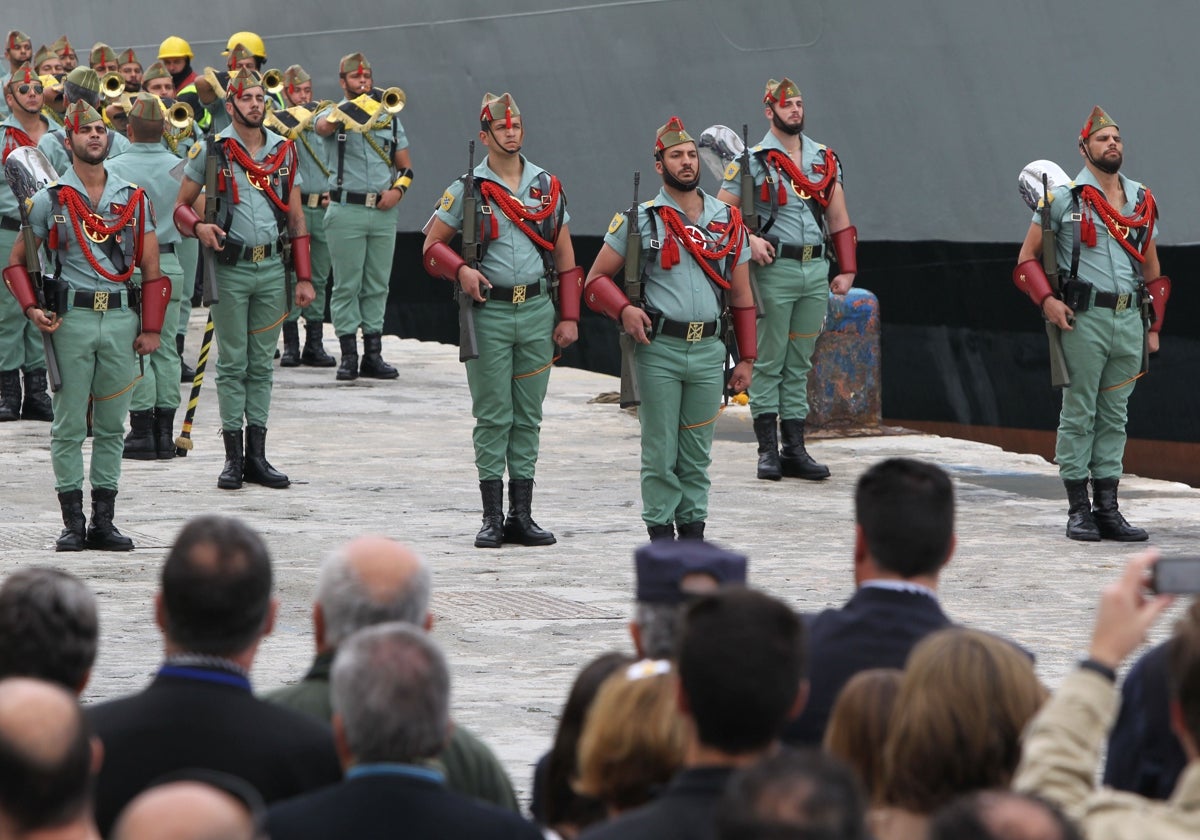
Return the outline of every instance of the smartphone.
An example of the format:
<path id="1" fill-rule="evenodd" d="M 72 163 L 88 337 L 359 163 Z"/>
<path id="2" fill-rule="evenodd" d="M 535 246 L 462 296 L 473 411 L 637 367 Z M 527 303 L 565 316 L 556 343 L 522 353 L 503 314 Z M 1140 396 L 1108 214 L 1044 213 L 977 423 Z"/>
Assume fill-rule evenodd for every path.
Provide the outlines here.
<path id="1" fill-rule="evenodd" d="M 1161 557 L 1155 565 L 1152 572 L 1151 590 L 1159 594 L 1200 594 L 1200 556 Z"/>

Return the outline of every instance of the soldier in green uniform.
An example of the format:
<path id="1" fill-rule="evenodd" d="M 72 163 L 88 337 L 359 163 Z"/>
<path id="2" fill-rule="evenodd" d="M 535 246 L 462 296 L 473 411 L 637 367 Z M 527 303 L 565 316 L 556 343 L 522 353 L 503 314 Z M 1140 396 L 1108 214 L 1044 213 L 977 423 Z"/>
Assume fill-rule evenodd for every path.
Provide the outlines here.
<path id="1" fill-rule="evenodd" d="M 100 79 L 95 70 L 85 67 L 78 67 L 68 73 L 63 83 L 62 100 L 68 105 L 76 101 L 84 101 L 96 109 L 101 108 Z M 56 172 L 63 172 L 71 166 L 70 149 L 65 126 L 52 128 L 38 141 L 38 146 Z M 109 132 L 107 136 L 109 147 L 107 155 L 110 158 L 123 153 L 130 145 L 128 140 L 121 135 Z"/>
<path id="2" fill-rule="evenodd" d="M 22 310 L 39 329 L 51 334 L 62 377 L 62 388 L 54 394 L 55 419 L 51 427 L 51 458 L 65 528 L 55 545 L 58 551 L 102 550 L 127 551 L 134 544 L 112 524 L 120 474 L 124 420 L 138 370 L 134 354 L 149 355 L 158 347 L 171 281 L 160 276 L 153 213 L 143 191 L 104 168 L 108 132 L 98 112 L 85 102 L 74 102 L 65 113 L 73 163 L 56 182 L 35 194 L 28 218 L 38 242 L 48 241 L 58 264 L 57 279 L 47 285 L 48 311 L 37 306 L 25 259 L 25 241 L 18 239 L 3 278 Z M 92 513 L 90 525 L 83 514 L 82 489 L 84 480 L 83 445 L 86 436 L 89 397 L 92 403 L 93 436 L 90 471 Z M 144 279 L 140 289 L 130 281 L 136 266 Z"/>
<path id="3" fill-rule="evenodd" d="M 0 295 L 0 421 L 12 421 L 20 419 L 49 421 L 53 419 L 51 399 L 47 393 L 47 372 L 42 338 L 38 330 L 25 316 L 10 295 Z M 48 122 L 41 112 L 44 91 L 40 80 L 26 64 L 5 78 L 4 98 L 11 114 L 0 123 L 0 165 L 15 148 L 35 145 L 49 130 Z M 0 186 L 0 254 L 8 254 L 18 238 L 21 225 L 20 210 L 13 192 L 6 185 Z M 24 375 L 24 403 L 22 403 L 22 371 Z"/>
<path id="4" fill-rule="evenodd" d="M 338 362 L 324 350 L 323 342 L 323 321 L 331 262 L 323 220 L 330 199 L 326 188 L 330 174 L 327 144 L 315 135 L 311 118 L 290 135 L 296 144 L 302 180 L 314 191 L 301 194 L 307 229 L 311 238 L 311 247 L 315 298 L 308 307 L 294 307 L 283 326 L 283 351 L 280 361 L 282 368 L 302 365 L 318 367 L 334 367 Z M 311 111 L 316 108 L 311 78 L 301 65 L 290 65 L 283 74 L 283 95 L 288 107 L 302 106 Z M 299 343 L 298 319 L 303 314 L 306 324 L 306 338 L 302 352 Z"/>
<path id="5" fill-rule="evenodd" d="M 478 303 L 475 313 L 479 358 L 465 362 L 476 423 L 473 436 L 475 456 L 483 504 L 483 525 L 475 540 L 475 547 L 499 547 L 503 542 L 545 546 L 557 541 L 552 533 L 539 527 L 531 518 L 531 503 L 544 399 L 556 346 L 565 347 L 577 340 L 582 270 L 576 265 L 564 195 L 558 179 L 519 154 L 525 135 L 520 111 L 508 92 L 498 96 L 488 93 L 481 104 L 479 140 L 488 148 L 487 157 L 473 171 L 478 211 L 476 220 L 483 253 L 477 265 L 469 265 L 447 244 L 462 227 L 466 175 L 444 192 L 424 242 L 426 270 L 434 276 L 461 283 L 462 291 Z M 503 477 L 508 467 L 510 507 L 506 520 L 503 509 Z M 561 317 L 556 325 L 552 283 L 557 276 Z"/>
<path id="6" fill-rule="evenodd" d="M 124 444 L 124 457 L 137 460 L 171 459 L 175 457 L 173 430 L 175 414 L 180 402 L 179 379 L 179 354 L 173 338 L 177 331 L 180 302 L 188 285 L 175 249 L 181 237 L 166 209 L 173 208 L 180 184 L 171 171 L 180 161 L 162 144 L 164 112 L 160 100 L 152 94 L 142 93 L 137 96 L 129 113 L 127 130 L 132 143 L 128 151 L 109 162 L 107 168 L 110 173 L 142 187 L 155 210 L 160 272 L 171 280 L 172 293 L 165 315 L 163 329 L 166 340 L 146 359 L 143 373 L 134 389 L 129 410 L 129 431 Z"/>
<path id="7" fill-rule="evenodd" d="M 764 315 L 758 326 L 758 354 L 749 398 L 758 445 L 757 478 L 777 481 L 784 476 L 820 481 L 830 475 L 827 467 L 814 461 L 806 450 L 804 439 L 808 410 L 807 387 L 814 349 L 828 308 L 829 294 L 846 294 L 855 278 L 857 236 L 847 210 L 840 165 L 834 151 L 804 135 L 804 107 L 800 89 L 789 79 L 768 81 L 763 99 L 764 113 L 771 126 L 760 144 L 751 149 L 750 162 L 756 189 L 754 203 L 762 227 L 749 239 Z M 737 205 L 741 190 L 739 162 L 730 163 L 718 199 Z M 838 273 L 829 284 L 829 246 L 825 243 L 827 231 L 838 261 Z"/>
<path id="8" fill-rule="evenodd" d="M 59 56 L 62 62 L 62 68 L 64 73 L 69 73 L 79 66 L 78 56 L 74 48 L 69 41 L 68 37 L 64 35 L 54 41 L 50 48 L 55 54 Z"/>
<path id="9" fill-rule="evenodd" d="M 331 172 L 328 183 L 330 202 L 325 215 L 325 228 L 335 279 L 330 302 L 331 317 L 343 354 L 335 377 L 344 382 L 361 376 L 380 379 L 396 379 L 400 373 L 381 357 L 382 332 L 394 250 L 399 203 L 413 179 L 407 136 L 396 114 L 388 114 L 381 108 L 367 125 L 333 121 L 340 111 L 327 110 L 317 117 L 315 132 L 326 139 Z M 345 95 L 341 105 L 374 90 L 371 65 L 360 52 L 344 56 L 339 65 L 339 80 Z M 360 367 L 356 333 L 363 332 L 363 353 Z"/>
<path id="10" fill-rule="evenodd" d="M 9 73 L 15 72 L 24 65 L 30 63 L 33 58 L 32 42 L 29 35 L 17 30 L 11 30 L 6 34 L 4 56 L 9 63 Z"/>
<path id="11" fill-rule="evenodd" d="M 703 539 L 707 516 L 711 447 L 722 396 L 723 368 L 728 352 L 721 333 L 731 319 L 740 359 L 731 372 L 728 386 L 736 392 L 749 386 L 756 352 L 755 306 L 749 283 L 749 250 L 740 212 L 699 190 L 700 170 L 696 144 L 676 116 L 657 131 L 654 150 L 655 166 L 664 183 L 656 197 L 637 208 L 636 216 L 645 251 L 641 273 L 645 297 L 635 306 L 611 278 L 623 268 L 630 226 L 624 213 L 614 216 L 603 245 L 588 275 L 584 295 L 589 308 L 615 319 L 636 342 L 636 367 L 640 390 L 642 516 L 652 540 L 679 538 Z"/>
<path id="12" fill-rule="evenodd" d="M 185 236 L 196 236 L 204 247 L 213 249 L 217 260 L 218 300 L 211 309 L 219 350 L 216 385 L 227 460 L 216 484 L 223 489 L 239 489 L 244 481 L 274 488 L 288 487 L 290 479 L 266 461 L 265 442 L 273 381 L 273 358 L 281 325 L 292 303 L 304 307 L 313 301 L 309 246 L 300 199 L 301 182 L 293 143 L 262 127 L 267 104 L 259 75 L 243 69 L 229 80 L 226 108 L 232 126 L 193 148 L 176 202 L 175 223 Z M 203 223 L 193 206 L 205 182 L 205 161 L 210 154 L 218 156 L 218 196 L 207 196 L 205 201 L 219 201 L 216 224 Z M 283 252 L 284 237 L 290 237 L 296 282 L 293 299 L 289 299 Z"/>
<path id="13" fill-rule="evenodd" d="M 62 64 L 62 59 L 48 47 L 43 45 L 35 53 L 33 61 L 33 67 L 38 76 L 52 76 L 61 80 L 65 75 Z"/>
<path id="14" fill-rule="evenodd" d="M 118 69 L 124 79 L 126 92 L 133 94 L 139 92 L 142 88 L 144 73 L 144 68 L 132 48 L 127 48 L 117 53 Z"/>
<path id="15" fill-rule="evenodd" d="M 1130 525 L 1119 511 L 1117 494 L 1126 440 L 1127 405 L 1137 379 L 1143 374 L 1144 348 L 1156 352 L 1170 288 L 1170 279 L 1161 276 L 1156 244 L 1158 209 L 1149 188 L 1119 173 L 1123 160 L 1123 144 L 1118 125 L 1097 105 L 1079 135 L 1078 146 L 1085 165 L 1072 183 L 1051 190 L 1050 211 L 1060 275 L 1065 280 L 1061 298 L 1054 294 L 1040 260 L 1043 241 L 1039 210 L 1035 216 L 1020 251 L 1013 282 L 1040 307 L 1046 319 L 1058 326 L 1071 385 L 1063 389 L 1055 456 L 1068 497 L 1069 507 L 1066 535 L 1073 540 L 1145 541 L 1149 536 L 1144 529 Z M 1093 498 L 1089 500 L 1088 479 L 1092 484 Z"/>
<path id="16" fill-rule="evenodd" d="M 101 77 L 109 73 L 119 72 L 119 64 L 116 52 L 112 47 L 101 42 L 96 42 L 89 53 L 89 65 Z"/>

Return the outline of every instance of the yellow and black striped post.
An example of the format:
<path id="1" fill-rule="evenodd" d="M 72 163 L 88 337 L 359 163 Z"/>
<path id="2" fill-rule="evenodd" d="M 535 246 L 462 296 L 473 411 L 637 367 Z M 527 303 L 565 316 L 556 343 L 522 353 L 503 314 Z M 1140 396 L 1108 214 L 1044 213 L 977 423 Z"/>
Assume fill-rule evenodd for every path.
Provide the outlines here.
<path id="1" fill-rule="evenodd" d="M 210 351 L 212 346 L 214 327 L 212 316 L 210 311 L 207 319 L 188 404 L 180 435 L 175 439 L 176 457 L 185 457 L 193 447 L 191 435 L 195 413 L 198 405 L 199 396 L 204 380 L 205 372 Z"/>

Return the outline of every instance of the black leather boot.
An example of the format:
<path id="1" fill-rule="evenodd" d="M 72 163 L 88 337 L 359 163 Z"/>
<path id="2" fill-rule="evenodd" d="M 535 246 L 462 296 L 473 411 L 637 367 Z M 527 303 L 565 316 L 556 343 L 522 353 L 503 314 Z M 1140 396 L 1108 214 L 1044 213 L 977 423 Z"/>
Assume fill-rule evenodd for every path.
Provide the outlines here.
<path id="1" fill-rule="evenodd" d="M 758 444 L 757 479 L 777 481 L 782 479 L 782 472 L 779 454 L 777 428 L 777 414 L 772 413 L 759 415 L 753 419 L 754 429 Z"/>
<path id="2" fill-rule="evenodd" d="M 116 490 L 100 488 L 92 488 L 92 512 L 91 521 L 86 530 L 86 545 L 88 549 L 108 551 L 131 551 L 134 547 L 133 541 L 119 532 L 113 524 Z"/>
<path id="3" fill-rule="evenodd" d="M 47 392 L 48 380 L 46 368 L 24 371 L 24 400 L 21 412 L 21 419 L 28 420 L 51 422 L 54 418 L 51 397 Z"/>
<path id="4" fill-rule="evenodd" d="M 704 541 L 705 521 L 696 521 L 687 523 L 678 523 L 677 527 L 679 540 L 695 540 Z"/>
<path id="5" fill-rule="evenodd" d="M 358 367 L 357 339 L 355 334 L 338 336 L 341 349 L 341 360 L 336 373 L 336 379 L 340 381 L 348 381 L 357 379 L 359 374 Z"/>
<path id="6" fill-rule="evenodd" d="M 1093 503 L 1092 512 L 1100 538 L 1125 542 L 1138 542 L 1147 540 L 1149 536 L 1147 530 L 1131 525 L 1119 511 L 1117 495 L 1119 478 L 1093 479 Z"/>
<path id="7" fill-rule="evenodd" d="M 820 480 L 830 476 L 830 471 L 826 466 L 815 462 L 806 450 L 804 440 L 805 420 L 785 419 L 780 421 L 782 444 L 780 462 L 782 475 L 809 480 Z"/>
<path id="8" fill-rule="evenodd" d="M 221 430 L 225 448 L 226 460 L 217 482 L 218 489 L 239 489 L 243 486 L 244 464 L 243 433 L 241 429 L 235 430 Z"/>
<path id="9" fill-rule="evenodd" d="M 86 521 L 83 509 L 83 496 L 82 489 L 58 493 L 64 528 L 56 542 L 55 550 L 59 552 L 76 552 L 84 550 L 86 543 Z"/>
<path id="10" fill-rule="evenodd" d="M 648 525 L 647 530 L 651 541 L 665 540 L 672 541 L 675 539 L 675 532 L 673 523 L 668 523 L 663 525 Z"/>
<path id="11" fill-rule="evenodd" d="M 1097 524 L 1093 516 L 1088 495 L 1088 482 L 1086 478 L 1079 480 L 1064 480 L 1064 485 L 1066 489 L 1069 503 L 1068 520 L 1066 531 L 1066 536 L 1070 539 L 1080 541 L 1097 541 L 1101 539 Z"/>
<path id="12" fill-rule="evenodd" d="M 285 321 L 282 326 L 283 346 L 280 362 L 280 367 L 296 367 L 300 365 L 300 355 L 298 321 Z"/>
<path id="13" fill-rule="evenodd" d="M 130 430 L 124 440 L 123 458 L 134 460 L 153 460 L 157 459 L 156 441 L 154 433 L 154 418 L 152 410 L 129 411 Z"/>
<path id="14" fill-rule="evenodd" d="M 361 361 L 360 374 L 364 377 L 389 380 L 399 378 L 398 370 L 386 362 L 381 356 L 382 342 L 381 334 L 363 334 L 364 353 Z"/>
<path id="15" fill-rule="evenodd" d="M 158 460 L 174 459 L 176 455 L 176 447 L 173 432 L 173 427 L 176 411 L 175 409 L 157 408 L 154 411 L 154 433 L 156 456 Z"/>
<path id="16" fill-rule="evenodd" d="M 0 422 L 20 420 L 21 398 L 21 388 L 20 369 L 0 372 Z"/>
<path id="17" fill-rule="evenodd" d="M 175 339 L 177 350 L 180 357 L 181 372 L 180 377 L 181 383 L 188 384 L 193 384 L 196 372 L 194 368 L 190 366 L 184 361 L 183 356 L 185 341 L 185 336 L 180 334 L 176 334 Z"/>
<path id="18" fill-rule="evenodd" d="M 475 538 L 474 546 L 481 548 L 499 548 L 504 542 L 503 479 L 490 479 L 479 481 L 482 500 L 483 512 L 483 523 Z"/>
<path id="19" fill-rule="evenodd" d="M 553 533 L 541 528 L 531 519 L 531 505 L 534 479 L 509 479 L 509 512 L 504 524 L 504 541 L 527 546 L 543 546 L 557 543 Z"/>
<path id="20" fill-rule="evenodd" d="M 301 365 L 316 367 L 333 367 L 337 365 L 337 361 L 325 351 L 323 344 L 323 323 L 319 321 L 306 321 L 306 332 L 305 343 L 300 356 Z"/>
<path id="21" fill-rule="evenodd" d="M 287 488 L 291 483 L 286 475 L 276 469 L 265 459 L 265 439 L 267 430 L 260 426 L 248 426 L 246 430 L 245 447 L 244 481 L 275 489 Z"/>

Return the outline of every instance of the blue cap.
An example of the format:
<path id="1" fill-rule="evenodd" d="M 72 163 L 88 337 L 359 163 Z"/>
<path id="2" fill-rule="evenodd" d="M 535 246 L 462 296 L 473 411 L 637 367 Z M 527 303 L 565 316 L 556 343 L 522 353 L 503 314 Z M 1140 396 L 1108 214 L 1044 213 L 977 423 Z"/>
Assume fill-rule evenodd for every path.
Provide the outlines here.
<path id="1" fill-rule="evenodd" d="M 719 586 L 744 585 L 746 581 L 747 558 L 743 555 L 728 551 L 710 543 L 698 540 L 656 540 L 635 550 L 636 600 L 644 603 L 679 604 L 687 600 L 691 595 L 680 588 L 682 580 L 690 574 L 707 574 L 714 578 Z"/>

